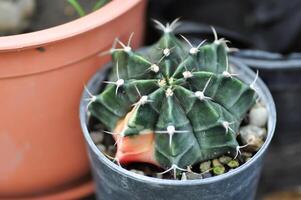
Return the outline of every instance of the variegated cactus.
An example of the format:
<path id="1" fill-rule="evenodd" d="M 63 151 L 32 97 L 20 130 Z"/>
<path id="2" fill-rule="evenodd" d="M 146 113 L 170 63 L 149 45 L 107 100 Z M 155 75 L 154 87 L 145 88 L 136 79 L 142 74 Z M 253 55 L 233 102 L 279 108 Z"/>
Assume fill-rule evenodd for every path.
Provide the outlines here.
<path id="1" fill-rule="evenodd" d="M 177 24 L 176 21 L 165 26 L 156 21 L 157 26 L 163 31 L 163 35 L 157 43 L 143 52 L 134 52 L 130 46 L 130 39 L 127 45 L 119 41 L 121 48 L 116 48 L 116 44 L 112 47 L 113 68 L 105 87 L 101 94 L 91 97 L 88 110 L 107 128 L 106 133 L 112 134 L 116 141 L 117 149 L 115 160 L 122 164 L 132 162 L 143 162 L 155 164 L 168 170 L 183 170 L 187 167 L 199 162 L 215 158 L 230 151 L 234 155 L 239 153 L 240 147 L 237 140 L 237 132 L 242 120 L 255 101 L 256 93 L 253 86 L 243 82 L 230 72 L 227 52 L 228 48 L 224 39 L 218 39 L 215 32 L 215 39 L 213 43 L 203 43 L 195 46 L 182 36 L 184 40 L 180 40 L 172 33 Z"/>

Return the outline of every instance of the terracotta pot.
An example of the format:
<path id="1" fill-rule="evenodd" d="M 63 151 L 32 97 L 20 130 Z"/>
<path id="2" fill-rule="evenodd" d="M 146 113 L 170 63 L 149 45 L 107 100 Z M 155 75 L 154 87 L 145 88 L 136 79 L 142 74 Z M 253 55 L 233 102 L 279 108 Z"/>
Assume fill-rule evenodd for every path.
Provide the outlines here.
<path id="1" fill-rule="evenodd" d="M 75 199 L 87 195 L 93 191 L 93 185 L 89 176 L 89 166 L 78 118 L 78 110 L 80 95 L 85 83 L 98 68 L 108 61 L 110 57 L 99 57 L 99 53 L 109 49 L 116 36 L 126 40 L 133 30 L 135 34 L 131 46 L 136 47 L 140 45 L 143 37 L 145 0 L 115 0 L 99 10 L 80 19 L 52 28 L 32 33 L 13 36 L 0 37 L 0 92 L 1 96 L 0 105 L 0 199 L 15 198 L 22 198 Z"/>

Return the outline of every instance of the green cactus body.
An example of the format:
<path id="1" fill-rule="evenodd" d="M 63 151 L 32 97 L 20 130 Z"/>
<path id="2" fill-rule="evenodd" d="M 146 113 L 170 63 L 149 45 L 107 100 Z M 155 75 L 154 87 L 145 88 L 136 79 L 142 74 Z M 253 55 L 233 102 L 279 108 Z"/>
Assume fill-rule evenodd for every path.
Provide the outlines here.
<path id="1" fill-rule="evenodd" d="M 213 43 L 195 46 L 185 44 L 190 42 L 185 38 L 186 42 L 180 40 L 171 32 L 176 23 L 163 27 L 160 23 L 159 25 L 164 31 L 163 35 L 159 41 L 142 54 L 134 52 L 129 46 L 122 44 L 122 49 L 112 49 L 113 68 L 105 89 L 98 95 L 94 97 L 89 107 L 89 111 L 112 133 L 116 134 L 115 139 L 119 138 L 117 148 L 117 158 L 120 162 L 137 161 L 154 163 L 164 168 L 180 169 L 206 160 L 215 158 L 228 152 L 237 153 L 239 149 L 239 145 L 236 139 L 239 126 L 246 113 L 254 103 L 256 94 L 253 87 L 241 81 L 229 72 L 226 41 L 216 38 Z M 138 137 L 147 134 L 154 134 L 151 138 L 151 148 L 142 151 L 144 140 Z M 116 125 L 126 117 L 129 116 L 125 124 L 116 132 Z M 133 139 L 136 143 L 126 143 Z M 139 144 L 137 147 L 130 145 L 137 144 L 137 139 Z M 122 154 L 118 153 L 123 147 Z M 128 153 L 126 149 L 132 149 Z"/>

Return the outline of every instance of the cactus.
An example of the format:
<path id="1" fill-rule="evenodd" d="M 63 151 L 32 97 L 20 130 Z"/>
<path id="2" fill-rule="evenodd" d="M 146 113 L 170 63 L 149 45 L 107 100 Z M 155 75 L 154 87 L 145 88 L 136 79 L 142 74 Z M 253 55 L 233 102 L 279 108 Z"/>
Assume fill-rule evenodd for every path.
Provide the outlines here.
<path id="1" fill-rule="evenodd" d="M 256 98 L 256 92 L 254 86 L 256 78 L 252 84 L 247 84 L 238 79 L 236 74 L 232 74 L 229 68 L 227 51 L 229 50 L 226 39 L 218 39 L 214 30 L 215 40 L 211 43 L 204 43 L 194 46 L 182 35 L 183 40 L 178 39 L 172 32 L 177 25 L 177 20 L 165 26 L 156 21 L 157 27 L 163 31 L 163 35 L 160 40 L 144 52 L 134 52 L 130 46 L 131 36 L 127 45 L 117 39 L 110 51 L 113 59 L 113 68 L 105 84 L 107 84 L 99 95 L 91 95 L 88 107 L 90 113 L 100 121 L 106 128 L 106 133 L 113 135 L 117 145 L 116 161 L 121 164 L 132 162 L 144 162 L 154 164 L 170 171 L 185 171 L 188 166 L 224 155 L 230 152 L 235 158 L 240 152 L 240 147 L 236 138 L 241 121 L 254 103 Z M 118 42 L 121 47 L 116 49 Z"/>

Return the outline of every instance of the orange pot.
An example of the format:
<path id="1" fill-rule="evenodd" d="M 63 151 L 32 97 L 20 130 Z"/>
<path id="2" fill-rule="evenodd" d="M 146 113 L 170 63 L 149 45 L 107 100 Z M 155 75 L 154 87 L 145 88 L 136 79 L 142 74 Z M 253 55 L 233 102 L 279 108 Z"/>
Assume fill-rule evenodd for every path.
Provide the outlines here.
<path id="1" fill-rule="evenodd" d="M 89 166 L 86 154 L 84 142 L 79 124 L 78 111 L 80 96 L 85 83 L 98 68 L 108 61 L 110 57 L 99 57 L 99 53 L 108 50 L 117 35 L 125 41 L 132 32 L 136 32 L 131 46 L 136 47 L 140 45 L 143 37 L 145 0 L 114 0 L 99 10 L 80 19 L 52 28 L 32 33 L 13 36 L 0 37 L 0 170 L 0 199 L 14 198 L 65 199 L 74 199 L 87 195 L 93 191 L 93 185 L 89 177 Z"/>

